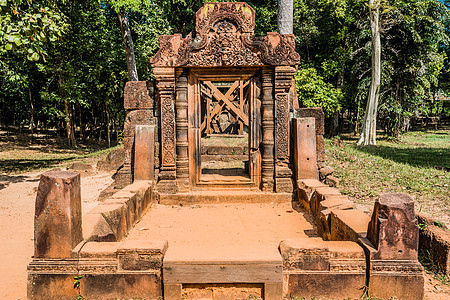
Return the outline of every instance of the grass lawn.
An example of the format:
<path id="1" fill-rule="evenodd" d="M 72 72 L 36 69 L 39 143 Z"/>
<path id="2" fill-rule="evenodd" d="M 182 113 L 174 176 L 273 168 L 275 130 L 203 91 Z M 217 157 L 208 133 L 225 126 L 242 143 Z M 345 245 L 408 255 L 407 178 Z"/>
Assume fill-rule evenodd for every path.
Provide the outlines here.
<path id="1" fill-rule="evenodd" d="M 449 225 L 450 213 L 450 131 L 414 131 L 403 135 L 400 141 L 390 141 L 382 134 L 377 140 L 377 146 L 360 147 L 356 145 L 358 136 L 348 135 L 343 135 L 338 139 L 326 139 L 326 164 L 336 169 L 335 175 L 342 180 L 338 187 L 342 193 L 347 195 L 365 210 L 371 210 L 376 197 L 386 192 L 404 192 L 416 198 L 416 211 L 424 212 Z"/>
<path id="2" fill-rule="evenodd" d="M 117 147 L 108 148 L 104 144 L 81 144 L 74 148 L 68 148 L 66 145 L 66 140 L 42 134 L 37 134 L 31 139 L 30 135 L 25 133 L 7 135 L 5 131 L 0 130 L 0 175 L 11 175 L 51 168 L 61 167 L 65 167 L 76 161 L 82 160 L 89 163 L 93 163 L 113 149 Z"/>

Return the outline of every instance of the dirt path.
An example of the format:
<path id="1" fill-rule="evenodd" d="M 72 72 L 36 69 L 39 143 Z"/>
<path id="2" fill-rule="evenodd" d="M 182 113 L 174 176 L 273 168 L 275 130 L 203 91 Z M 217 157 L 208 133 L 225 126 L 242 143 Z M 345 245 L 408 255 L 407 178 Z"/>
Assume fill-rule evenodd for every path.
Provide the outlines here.
<path id="1" fill-rule="evenodd" d="M 1 276 L 0 285 L 0 299 L 26 299 L 26 268 L 33 254 L 33 237 L 34 205 L 37 189 L 39 182 L 39 173 L 29 173 L 20 175 L 0 176 L 0 272 Z M 109 185 L 112 181 L 110 173 L 99 173 L 81 177 L 81 184 L 82 202 L 83 206 L 82 211 L 85 212 L 91 209 L 97 203 L 96 201 L 101 191 Z"/>

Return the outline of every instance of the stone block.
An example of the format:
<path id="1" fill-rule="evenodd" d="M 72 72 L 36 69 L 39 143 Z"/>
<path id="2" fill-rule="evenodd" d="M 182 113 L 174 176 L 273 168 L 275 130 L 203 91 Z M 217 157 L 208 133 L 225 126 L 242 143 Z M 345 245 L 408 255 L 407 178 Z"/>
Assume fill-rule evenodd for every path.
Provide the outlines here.
<path id="1" fill-rule="evenodd" d="M 114 235 L 114 241 L 119 241 L 125 236 L 128 231 L 127 220 L 127 214 L 126 207 L 122 204 L 117 204 L 113 203 L 103 202 L 98 205 L 91 210 L 88 214 L 98 215 L 98 214 L 102 215 L 106 222 L 109 226 Z"/>
<path id="2" fill-rule="evenodd" d="M 137 125 L 136 128 L 135 138 L 134 167 L 134 180 L 154 180 L 154 145 L 155 127 L 151 125 Z"/>
<path id="3" fill-rule="evenodd" d="M 326 249 L 328 256 L 328 268 L 319 270 L 306 270 L 299 268 L 283 269 L 284 278 L 285 290 L 284 296 L 291 298 L 299 298 L 303 297 L 307 299 L 313 298 L 318 299 L 338 299 L 357 298 L 361 297 L 363 293 L 362 289 L 366 281 L 366 270 L 365 256 L 362 248 L 357 244 L 353 242 L 341 241 L 322 241 L 315 239 L 304 239 L 305 241 L 300 244 L 299 242 L 295 243 L 290 242 L 290 246 L 295 249 L 299 247 L 304 248 L 303 244 L 307 243 L 311 240 L 310 244 L 318 246 L 322 249 Z M 296 249 L 294 253 L 299 252 Z"/>
<path id="4" fill-rule="evenodd" d="M 221 145 L 223 146 L 210 146 L 201 148 L 202 154 L 215 155 L 242 155 L 244 150 L 243 151 L 243 147 L 233 146 L 225 146 Z M 206 153 L 202 153 L 205 152 L 206 150 Z"/>
<path id="5" fill-rule="evenodd" d="M 317 164 L 316 139 L 315 134 L 315 122 L 314 118 L 294 118 L 292 122 L 293 132 L 294 163 L 295 171 L 295 177 L 297 180 L 302 179 L 318 179 Z"/>
<path id="6" fill-rule="evenodd" d="M 322 168 L 324 164 L 325 158 L 325 143 L 324 136 L 322 135 L 317 135 L 316 138 L 316 142 L 317 160 L 318 168 Z"/>
<path id="7" fill-rule="evenodd" d="M 41 175 L 35 205 L 34 230 L 34 258 L 48 258 L 59 259 L 70 258 L 72 254 L 72 249 L 83 239 L 82 230 L 81 194 L 80 185 L 80 175 L 74 172 L 60 171 L 49 171 Z"/>
<path id="8" fill-rule="evenodd" d="M 319 176 L 320 180 L 322 180 L 326 178 L 328 176 L 333 174 L 334 170 L 332 167 L 326 166 L 322 168 L 320 168 L 319 172 Z"/>
<path id="9" fill-rule="evenodd" d="M 360 272 L 358 273 L 340 273 L 318 272 L 301 272 L 287 275 L 287 291 L 284 295 L 286 299 L 360 299 L 363 295 L 363 288 L 365 284 L 365 274 Z"/>
<path id="10" fill-rule="evenodd" d="M 115 259 L 117 256 L 117 250 L 121 243 L 119 242 L 88 242 L 84 244 L 79 253 L 79 258 L 92 258 L 96 259 L 103 258 L 111 258 Z"/>
<path id="11" fill-rule="evenodd" d="M 357 209 L 344 210 L 338 209 L 331 209 L 330 218 L 331 230 L 331 240 L 340 241 L 338 240 L 346 241 L 350 241 L 357 242 L 360 237 L 365 237 L 367 233 L 367 227 L 370 220 L 370 217 L 363 212 Z"/>
<path id="12" fill-rule="evenodd" d="M 417 221 L 414 211 L 414 202 L 412 198 L 405 194 L 397 193 L 395 194 L 383 194 L 375 201 L 374 210 L 368 228 L 367 237 L 377 251 L 371 255 L 373 259 L 387 260 L 391 259 L 396 260 L 417 260 L 419 236 L 419 230 L 417 226 Z"/>
<path id="13" fill-rule="evenodd" d="M 124 137 L 134 137 L 137 124 L 138 125 L 153 125 L 153 111 L 151 110 L 134 110 L 132 111 L 128 111 L 126 114 L 124 125 Z"/>
<path id="14" fill-rule="evenodd" d="M 326 184 L 332 187 L 337 187 L 340 183 L 341 181 L 342 180 L 334 176 L 330 175 L 326 177 L 324 181 Z"/>
<path id="15" fill-rule="evenodd" d="M 154 87 L 153 82 L 147 81 L 128 81 L 125 86 L 124 91 L 124 108 L 128 110 L 137 109 L 153 109 L 153 99 Z"/>
<path id="16" fill-rule="evenodd" d="M 315 108 L 301 108 L 295 111 L 295 118 L 315 118 L 315 125 L 316 135 L 323 135 L 325 134 L 324 123 L 325 118 L 324 115 L 322 108 L 318 107 L 313 107 Z"/>
<path id="17" fill-rule="evenodd" d="M 138 272 L 134 273 L 130 272 L 128 273 L 85 274 L 82 279 L 81 286 L 81 293 L 85 299 L 107 300 L 114 299 L 162 299 L 161 276 L 160 272 L 154 272 L 142 273 Z"/>
<path id="18" fill-rule="evenodd" d="M 300 238 L 296 239 L 288 239 L 281 242 L 279 247 L 281 255 L 283 259 L 283 270 L 311 270 L 322 271 L 329 270 L 329 263 L 330 255 L 325 242 L 320 238 Z"/>
<path id="19" fill-rule="evenodd" d="M 105 242 L 111 242 L 116 241 L 116 237 L 114 232 L 112 231 L 111 227 L 106 221 L 102 214 L 98 213 L 88 213 L 83 216 L 83 236 L 84 240 L 88 241 Z"/>
<path id="20" fill-rule="evenodd" d="M 315 179 L 303 179 L 297 181 L 297 189 L 298 199 L 300 203 L 303 207 L 309 211 L 310 211 L 311 207 L 310 206 L 311 198 L 313 195 L 316 189 L 320 187 L 326 187 L 328 186 Z"/>
<path id="21" fill-rule="evenodd" d="M 104 160 L 99 160 L 97 163 L 97 169 L 100 171 L 113 171 L 117 170 L 122 166 L 123 166 L 125 158 L 125 149 L 123 148 L 120 148 L 110 151 Z"/>
<path id="22" fill-rule="evenodd" d="M 326 200 L 330 197 L 342 196 L 340 192 L 337 189 L 326 186 L 327 187 L 316 187 L 315 191 L 311 197 L 310 202 L 311 214 L 312 212 L 313 216 L 317 215 L 320 211 L 320 204 L 321 202 Z"/>
<path id="23" fill-rule="evenodd" d="M 349 200 L 347 196 L 339 195 L 329 195 L 325 200 L 320 202 L 318 206 L 318 211 L 315 217 L 316 221 L 317 230 L 319 234 L 323 239 L 327 240 L 331 240 L 331 221 L 330 217 L 331 209 L 342 209 L 340 210 L 353 209 L 355 204 Z"/>
<path id="24" fill-rule="evenodd" d="M 77 275 L 76 270 L 72 273 L 56 274 L 50 272 L 46 274 L 30 272 L 28 273 L 27 284 L 27 299 L 32 300 L 51 299 L 72 300 L 77 298 L 78 292 L 77 290 L 73 288 L 74 281 L 73 277 Z"/>
<path id="25" fill-rule="evenodd" d="M 156 269 L 162 268 L 163 258 L 168 246 L 167 241 L 153 240 L 149 241 L 147 240 L 143 241 L 137 240 L 127 240 L 118 248 L 119 270 L 140 271 Z"/>

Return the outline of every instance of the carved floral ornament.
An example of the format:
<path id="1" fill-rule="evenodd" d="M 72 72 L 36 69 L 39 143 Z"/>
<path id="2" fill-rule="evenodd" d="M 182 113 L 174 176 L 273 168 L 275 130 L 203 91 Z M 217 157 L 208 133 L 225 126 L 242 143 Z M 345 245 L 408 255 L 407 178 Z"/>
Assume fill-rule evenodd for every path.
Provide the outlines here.
<path id="1" fill-rule="evenodd" d="M 159 36 L 160 49 L 151 60 L 152 67 L 208 66 L 252 66 L 275 65 L 298 65 L 300 61 L 300 56 L 295 50 L 294 35 L 283 35 L 276 33 L 269 33 L 263 37 L 254 36 L 255 16 L 254 10 L 247 3 L 233 2 L 222 2 L 220 3 L 206 3 L 196 14 L 196 31 L 195 38 L 191 33 L 184 38 L 179 34 Z"/>

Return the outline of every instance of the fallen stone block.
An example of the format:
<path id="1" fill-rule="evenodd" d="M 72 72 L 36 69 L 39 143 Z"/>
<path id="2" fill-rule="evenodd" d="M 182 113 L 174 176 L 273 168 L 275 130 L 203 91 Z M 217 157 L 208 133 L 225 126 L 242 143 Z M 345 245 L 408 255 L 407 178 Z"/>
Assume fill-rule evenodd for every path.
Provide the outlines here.
<path id="1" fill-rule="evenodd" d="M 341 210 L 343 209 L 331 209 L 330 216 L 331 232 L 330 236 L 331 240 L 338 241 L 350 241 L 357 242 L 360 237 L 365 237 L 367 234 L 367 229 L 370 217 L 363 212 L 357 209 Z"/>
<path id="2" fill-rule="evenodd" d="M 342 180 L 334 176 L 330 175 L 326 177 L 324 181 L 326 184 L 332 187 L 337 187 L 341 181 Z"/>
<path id="3" fill-rule="evenodd" d="M 123 148 L 120 148 L 110 151 L 104 160 L 99 160 L 97 163 L 97 170 L 102 171 L 114 171 L 119 169 L 124 163 L 125 151 Z"/>
<path id="4" fill-rule="evenodd" d="M 107 242 L 111 242 L 116 241 L 116 237 L 114 232 L 112 231 L 111 227 L 106 221 L 103 215 L 99 213 L 88 213 L 83 216 L 83 237 L 85 241 Z"/>

